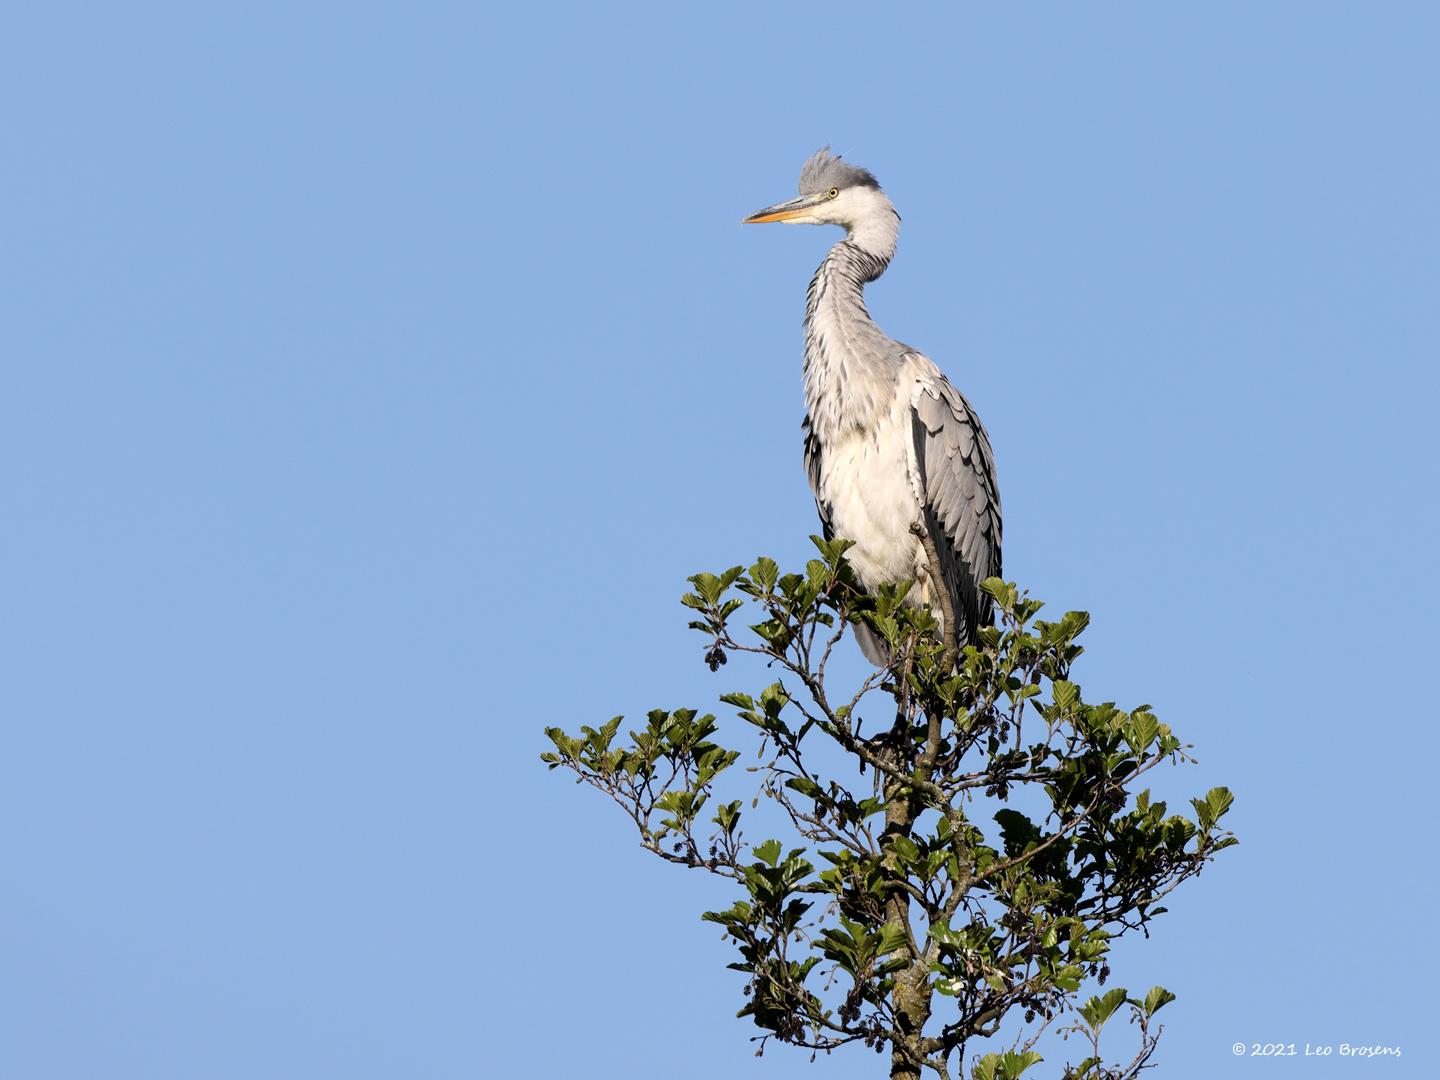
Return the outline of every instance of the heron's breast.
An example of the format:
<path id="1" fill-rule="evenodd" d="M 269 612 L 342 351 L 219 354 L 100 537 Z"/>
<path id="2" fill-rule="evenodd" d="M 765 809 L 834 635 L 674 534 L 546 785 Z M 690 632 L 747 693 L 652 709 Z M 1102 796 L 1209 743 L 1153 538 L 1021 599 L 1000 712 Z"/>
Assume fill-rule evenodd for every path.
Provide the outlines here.
<path id="1" fill-rule="evenodd" d="M 819 494 L 830 509 L 833 533 L 856 541 L 847 558 L 866 585 L 910 579 L 915 576 L 918 541 L 910 532 L 910 524 L 922 515 L 910 481 L 906 434 L 893 417 L 887 417 L 864 433 L 857 429 L 837 434 L 823 450 Z"/>

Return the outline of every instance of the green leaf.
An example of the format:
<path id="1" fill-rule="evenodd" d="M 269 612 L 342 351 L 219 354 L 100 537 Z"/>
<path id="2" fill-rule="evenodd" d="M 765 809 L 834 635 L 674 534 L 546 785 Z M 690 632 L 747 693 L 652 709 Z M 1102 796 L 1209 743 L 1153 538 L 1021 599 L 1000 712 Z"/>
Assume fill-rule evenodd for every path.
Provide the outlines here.
<path id="1" fill-rule="evenodd" d="M 1155 986 L 1147 994 L 1142 1004 L 1143 1012 L 1147 1018 L 1154 1015 L 1162 1007 L 1172 1001 L 1176 1000 L 1176 995 L 1160 986 Z"/>
<path id="2" fill-rule="evenodd" d="M 1067 710 L 1077 703 L 1079 699 L 1079 691 L 1077 686 L 1070 681 L 1061 679 L 1053 681 L 1052 686 L 1053 701 L 1056 708 L 1062 711 Z"/>
<path id="3" fill-rule="evenodd" d="M 1212 821 L 1216 821 L 1227 812 L 1233 802 L 1233 795 L 1227 787 L 1216 787 L 1207 792 L 1206 801 L 1210 808 Z"/>
<path id="4" fill-rule="evenodd" d="M 750 576 L 753 582 L 763 591 L 768 593 L 773 590 L 779 575 L 778 567 L 775 561 L 765 556 L 760 556 L 750 570 Z"/>
<path id="5" fill-rule="evenodd" d="M 1017 594 L 1016 586 L 997 577 L 990 577 L 981 582 L 981 589 L 993 598 L 1003 611 L 1013 608 Z"/>
<path id="6" fill-rule="evenodd" d="M 919 849 L 912 839 L 906 836 L 897 834 L 890 839 L 888 847 L 898 858 L 902 867 L 912 865 L 918 861 L 920 857 Z"/>
<path id="7" fill-rule="evenodd" d="M 823 791 L 814 781 L 806 777 L 792 777 L 785 782 L 786 787 L 813 799 L 823 797 Z"/>
<path id="8" fill-rule="evenodd" d="M 1086 1021 L 1093 1033 L 1098 1033 L 1117 1008 L 1126 1001 L 1127 994 L 1124 988 L 1115 988 L 1103 995 L 1090 998 L 1088 1002 L 1079 1009 L 1079 1013 Z"/>
<path id="9" fill-rule="evenodd" d="M 716 815 L 712 820 L 727 834 L 733 834 L 741 816 L 741 802 L 736 800 L 720 806 Z"/>
<path id="10" fill-rule="evenodd" d="M 761 861 L 773 868 L 777 865 L 782 849 L 781 842 L 777 839 L 770 839 L 752 848 L 752 854 Z"/>
<path id="11" fill-rule="evenodd" d="M 1020 1053 L 1006 1051 L 1002 1056 L 1001 1069 L 1006 1080 L 1015 1080 L 1029 1067 L 1043 1060 L 1042 1054 L 1032 1051 Z"/>
<path id="12" fill-rule="evenodd" d="M 884 956 L 908 948 L 908 937 L 904 928 L 887 924 L 881 928 L 877 941 L 875 952 L 877 956 Z"/>
<path id="13" fill-rule="evenodd" d="M 930 925 L 928 935 L 942 945 L 954 947 L 962 946 L 964 942 L 963 937 L 949 926 L 947 922 L 938 920 Z"/>
<path id="14" fill-rule="evenodd" d="M 713 605 L 718 599 L 722 590 L 720 579 L 716 575 L 709 573 L 699 573 L 687 579 L 694 585 L 703 605 L 697 605 L 689 603 L 688 599 L 682 599 L 682 603 L 692 606 Z"/>
<path id="15" fill-rule="evenodd" d="M 1079 967 L 1072 964 L 1057 969 L 1052 976 L 1055 986 L 1064 991 L 1071 992 L 1079 989 L 1080 981 L 1083 973 Z"/>
<path id="16" fill-rule="evenodd" d="M 1008 1051 L 1003 1053 L 990 1053 L 983 1056 L 974 1066 L 974 1076 L 979 1080 L 1015 1080 L 1029 1067 L 1043 1060 L 1043 1056 L 1031 1050 L 1021 1053 Z"/>
<path id="17" fill-rule="evenodd" d="M 1131 749 L 1138 754 L 1144 753 L 1159 733 L 1159 722 L 1151 713 L 1137 710 L 1133 712 L 1126 726 L 1125 738 Z"/>
<path id="18" fill-rule="evenodd" d="M 1006 808 L 996 812 L 994 818 L 1000 826 L 1005 845 L 1007 855 L 1014 856 L 1024 852 L 1029 845 L 1039 841 L 1040 835 L 1038 827 L 1023 814 L 1012 809 Z"/>
<path id="19" fill-rule="evenodd" d="M 1233 795 L 1227 787 L 1211 788 L 1203 800 L 1191 798 L 1191 803 L 1196 812 L 1201 831 L 1209 831 L 1223 814 L 1228 811 L 1233 802 Z"/>

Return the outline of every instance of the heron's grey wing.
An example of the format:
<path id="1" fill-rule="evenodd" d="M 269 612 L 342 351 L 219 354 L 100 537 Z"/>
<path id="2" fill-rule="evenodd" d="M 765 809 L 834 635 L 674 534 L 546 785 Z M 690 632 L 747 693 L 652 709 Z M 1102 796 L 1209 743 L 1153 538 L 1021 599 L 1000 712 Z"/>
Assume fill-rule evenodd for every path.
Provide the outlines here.
<path id="1" fill-rule="evenodd" d="M 912 397 L 914 449 L 925 513 L 925 526 L 935 540 L 945 584 L 952 598 L 960 626 L 957 638 L 960 646 L 976 643 L 976 628 L 991 623 L 992 599 L 978 587 L 988 577 L 1001 575 L 1001 511 L 992 452 L 986 432 L 965 398 L 939 373 L 920 379 Z"/>
<path id="2" fill-rule="evenodd" d="M 830 507 L 820 498 L 821 445 L 813 430 L 808 414 L 802 421 L 804 462 L 808 480 L 814 497 L 821 522 L 823 537 L 828 540 L 833 537 Z"/>

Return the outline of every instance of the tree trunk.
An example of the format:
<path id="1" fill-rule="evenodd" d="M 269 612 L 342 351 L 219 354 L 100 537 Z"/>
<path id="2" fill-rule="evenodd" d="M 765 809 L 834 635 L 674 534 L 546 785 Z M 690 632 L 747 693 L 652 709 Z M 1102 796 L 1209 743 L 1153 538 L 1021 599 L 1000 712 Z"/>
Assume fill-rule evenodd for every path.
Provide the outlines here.
<path id="1" fill-rule="evenodd" d="M 892 1000 L 901 1034 L 916 1052 L 931 1010 L 931 1000 L 924 958 L 912 955 L 910 965 L 896 974 L 896 983 Z M 893 837 L 909 835 L 918 813 L 913 797 L 902 794 L 903 785 L 892 779 L 885 783 L 886 813 L 886 828 L 882 837 L 883 865 L 897 874 L 901 873 L 894 858 L 887 850 Z M 886 925 L 906 929 L 909 924 L 910 896 L 897 887 L 886 900 Z M 921 1069 L 898 1045 L 892 1048 L 890 1077 L 894 1080 L 919 1080 Z M 907 771 L 911 763 L 904 760 L 906 755 L 897 747 L 895 758 Z"/>

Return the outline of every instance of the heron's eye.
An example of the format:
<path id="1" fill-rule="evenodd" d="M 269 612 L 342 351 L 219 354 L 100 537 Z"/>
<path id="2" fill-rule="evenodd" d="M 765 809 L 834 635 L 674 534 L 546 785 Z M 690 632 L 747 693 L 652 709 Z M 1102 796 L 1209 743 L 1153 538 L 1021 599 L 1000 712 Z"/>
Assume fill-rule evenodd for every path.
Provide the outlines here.
<path id="1" fill-rule="evenodd" d="M 830 199 L 834 199 L 838 197 L 839 193 L 838 188 L 831 188 L 828 193 L 827 197 Z"/>

